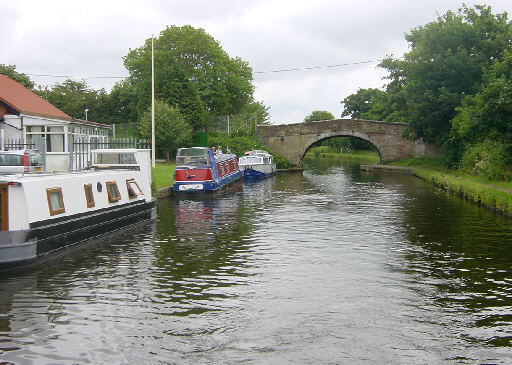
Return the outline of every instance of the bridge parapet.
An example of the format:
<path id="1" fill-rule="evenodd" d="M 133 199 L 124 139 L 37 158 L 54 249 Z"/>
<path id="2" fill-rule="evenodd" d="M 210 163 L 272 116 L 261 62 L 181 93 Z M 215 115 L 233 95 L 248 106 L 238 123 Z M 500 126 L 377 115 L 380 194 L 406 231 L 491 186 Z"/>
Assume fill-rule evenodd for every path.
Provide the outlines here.
<path id="1" fill-rule="evenodd" d="M 332 120 L 281 125 L 258 126 L 258 135 L 264 145 L 270 148 L 275 152 L 286 157 L 293 166 L 301 166 L 304 155 L 313 144 L 327 138 L 343 136 L 350 136 L 360 138 L 369 142 L 376 147 L 382 163 L 390 162 L 398 159 L 418 157 L 438 157 L 441 151 L 436 146 L 425 143 L 421 140 L 411 141 L 403 137 L 403 132 L 407 124 L 403 123 L 385 122 L 367 120 L 347 119 Z"/>

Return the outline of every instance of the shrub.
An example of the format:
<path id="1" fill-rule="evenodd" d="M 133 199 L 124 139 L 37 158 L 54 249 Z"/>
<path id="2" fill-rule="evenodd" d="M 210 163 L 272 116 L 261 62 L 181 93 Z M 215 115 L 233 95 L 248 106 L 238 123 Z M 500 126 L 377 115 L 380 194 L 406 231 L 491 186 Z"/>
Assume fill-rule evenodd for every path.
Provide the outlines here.
<path id="1" fill-rule="evenodd" d="M 497 180 L 512 181 L 512 161 L 509 151 L 511 147 L 501 142 L 486 140 L 475 145 L 469 146 L 464 153 L 461 162 L 461 169 L 476 176 L 483 177 L 492 180 Z"/>
<path id="2" fill-rule="evenodd" d="M 275 153 L 261 144 L 261 143 L 257 138 L 249 136 L 229 136 L 225 133 L 208 134 L 208 142 L 210 146 L 221 146 L 224 151 L 226 147 L 229 146 L 231 152 L 236 154 L 238 156 L 242 156 L 245 152 L 256 149 L 260 150 L 264 150 L 272 154 L 277 168 L 281 169 L 288 168 L 291 166 L 290 162 L 284 157 Z"/>

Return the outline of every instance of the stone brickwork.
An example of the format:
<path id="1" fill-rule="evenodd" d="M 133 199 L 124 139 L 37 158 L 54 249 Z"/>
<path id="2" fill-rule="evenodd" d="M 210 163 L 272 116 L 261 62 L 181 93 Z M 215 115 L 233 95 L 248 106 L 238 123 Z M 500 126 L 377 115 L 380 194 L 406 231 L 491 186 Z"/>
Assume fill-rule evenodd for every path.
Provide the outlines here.
<path id="1" fill-rule="evenodd" d="M 428 157 L 436 157 L 440 155 L 440 151 L 436 146 L 422 142 L 421 140 L 411 141 L 401 136 L 407 124 L 365 120 L 345 119 L 281 125 L 264 125 L 258 126 L 258 135 L 263 144 L 276 153 L 285 156 L 293 166 L 302 166 L 302 159 L 309 148 L 315 143 L 332 137 L 347 136 L 360 138 L 369 142 L 376 148 L 380 156 L 381 164 L 405 158 Z"/>

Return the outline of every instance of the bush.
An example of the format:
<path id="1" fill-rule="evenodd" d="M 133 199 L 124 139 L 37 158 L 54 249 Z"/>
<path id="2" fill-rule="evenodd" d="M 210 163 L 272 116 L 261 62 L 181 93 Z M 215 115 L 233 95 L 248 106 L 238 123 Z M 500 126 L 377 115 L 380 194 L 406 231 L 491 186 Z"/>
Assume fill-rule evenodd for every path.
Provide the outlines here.
<path id="1" fill-rule="evenodd" d="M 287 169 L 291 167 L 291 165 L 289 161 L 283 156 L 276 154 L 272 153 L 275 162 L 278 169 Z"/>
<path id="2" fill-rule="evenodd" d="M 462 170 L 477 176 L 483 177 L 492 180 L 497 180 L 512 181 L 512 162 L 510 154 L 511 146 L 505 144 L 501 142 L 488 140 L 468 147 L 464 153 L 462 158 L 461 167 Z"/>
<path id="3" fill-rule="evenodd" d="M 261 144 L 261 143 L 257 138 L 249 136 L 229 136 L 225 133 L 208 134 L 208 142 L 210 146 L 221 146 L 224 151 L 229 146 L 230 151 L 238 156 L 242 156 L 245 152 L 256 149 L 260 150 L 264 150 L 270 153 L 274 158 L 277 168 L 280 169 L 289 168 L 291 165 L 289 161 L 284 157 L 274 153 L 269 149 Z"/>

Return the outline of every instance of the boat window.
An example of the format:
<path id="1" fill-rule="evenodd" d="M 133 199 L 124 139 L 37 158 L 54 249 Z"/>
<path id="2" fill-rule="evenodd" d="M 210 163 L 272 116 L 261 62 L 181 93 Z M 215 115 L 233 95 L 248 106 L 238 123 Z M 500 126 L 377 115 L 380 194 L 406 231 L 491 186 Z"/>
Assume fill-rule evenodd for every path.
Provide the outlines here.
<path id="1" fill-rule="evenodd" d="M 117 184 L 115 181 L 106 182 L 106 183 L 108 198 L 110 203 L 120 201 L 121 197 Z"/>
<path id="2" fill-rule="evenodd" d="M 136 179 L 130 179 L 126 181 L 128 193 L 129 198 L 131 199 L 135 198 L 140 195 L 143 195 L 143 193 L 139 186 L 135 180 Z"/>
<path id="3" fill-rule="evenodd" d="M 208 149 L 204 148 L 181 148 L 177 150 L 176 161 L 176 165 L 185 165 L 202 166 L 209 165 L 209 158 Z"/>
<path id="4" fill-rule="evenodd" d="M 256 164 L 261 163 L 261 158 L 256 156 L 249 156 L 241 158 L 243 159 L 242 162 L 246 164 Z"/>
<path id="5" fill-rule="evenodd" d="M 224 165 L 223 164 L 219 164 L 221 172 L 221 175 L 224 175 L 225 174 L 224 169 Z"/>
<path id="6" fill-rule="evenodd" d="M 94 153 L 94 164 L 106 164 L 114 165 L 122 164 L 120 165 L 137 164 L 134 153 L 126 152 L 122 153 Z"/>
<path id="7" fill-rule="evenodd" d="M 84 187 L 85 196 L 87 204 L 87 207 L 90 208 L 95 206 L 94 196 L 93 193 L 92 184 L 85 184 Z"/>
<path id="8" fill-rule="evenodd" d="M 46 190 L 47 194 L 47 198 L 50 214 L 51 215 L 55 215 L 64 213 L 65 211 L 62 192 L 61 188 L 47 188 Z"/>

